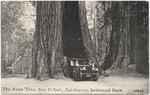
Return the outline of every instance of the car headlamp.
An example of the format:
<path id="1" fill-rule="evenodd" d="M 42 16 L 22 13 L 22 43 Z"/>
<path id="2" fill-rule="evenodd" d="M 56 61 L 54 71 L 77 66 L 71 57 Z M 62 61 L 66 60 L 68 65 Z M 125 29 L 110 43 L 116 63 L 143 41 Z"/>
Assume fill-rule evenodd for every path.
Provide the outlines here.
<path id="1" fill-rule="evenodd" d="M 86 70 L 86 67 L 83 67 L 83 70 Z"/>

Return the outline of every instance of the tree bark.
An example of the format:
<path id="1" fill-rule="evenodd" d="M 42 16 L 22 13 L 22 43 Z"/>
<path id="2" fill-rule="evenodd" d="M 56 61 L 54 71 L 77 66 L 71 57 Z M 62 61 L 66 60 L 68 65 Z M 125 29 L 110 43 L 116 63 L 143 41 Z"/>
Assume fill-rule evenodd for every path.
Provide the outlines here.
<path id="1" fill-rule="evenodd" d="M 149 34 L 148 29 L 148 2 L 136 2 L 136 8 L 135 10 L 137 14 L 136 23 L 137 25 L 136 29 L 137 27 L 137 31 L 134 32 L 136 32 L 135 39 L 136 42 L 135 43 L 136 48 L 135 49 L 135 56 L 136 70 L 137 72 L 142 73 L 148 74 L 149 72 L 149 64 L 148 59 L 149 61 L 148 55 L 149 57 L 148 52 L 148 47 L 147 49 L 148 43 L 148 32 Z"/>
<path id="2" fill-rule="evenodd" d="M 92 40 L 89 30 L 87 22 L 86 13 L 85 2 L 81 1 L 79 3 L 79 12 L 80 18 L 81 30 L 83 38 L 83 45 L 84 43 L 86 53 L 89 60 L 94 61 L 94 63 L 96 63 L 99 68 L 99 71 L 103 74 L 101 75 L 108 76 L 110 75 L 106 74 L 106 73 L 100 66 L 98 62 L 96 57 L 96 53 L 94 52 L 94 48 L 92 44 Z"/>
<path id="3" fill-rule="evenodd" d="M 48 2 L 42 1 L 44 2 L 39 1 L 41 2 L 37 2 L 37 12 L 36 25 L 36 29 L 34 37 L 32 52 L 32 60 L 31 73 L 29 77 L 35 77 L 38 79 L 44 80 L 45 79 L 48 77 L 52 77 L 52 78 L 56 75 L 60 69 L 61 71 L 60 64 L 62 61 L 63 56 L 62 51 L 62 40 L 61 36 L 62 32 L 62 3 L 60 2 Z"/>
<path id="4" fill-rule="evenodd" d="M 145 73 L 148 72 L 148 58 L 147 53 L 148 37 L 145 35 L 148 35 L 148 24 L 145 23 L 148 23 L 146 19 L 148 15 L 147 13 L 148 9 L 148 3 L 146 2 L 113 2 L 112 6 L 112 10 L 114 10 L 115 11 L 111 11 L 114 13 L 112 19 L 112 20 L 116 22 L 112 22 L 113 28 L 112 34 L 118 34 L 120 37 L 114 36 L 112 35 L 112 39 L 111 43 L 114 43 L 111 45 L 110 43 L 110 47 L 112 51 L 113 50 L 110 55 L 112 54 L 112 57 L 108 57 L 113 59 L 113 55 L 115 59 L 116 54 L 117 56 L 114 62 L 114 60 L 109 61 L 113 63 L 109 69 L 113 70 L 119 67 L 120 68 L 125 69 L 131 64 L 136 64 L 136 66 L 137 72 L 141 72 Z M 117 38 L 116 37 L 118 38 L 118 40 L 113 40 Z M 118 53 L 116 52 L 117 53 L 114 52 L 118 50 Z M 115 44 L 117 45 L 114 46 L 112 45 Z M 119 14 L 119 16 L 115 15 L 118 14 Z M 116 8 L 118 5 L 118 9 Z M 115 30 L 118 28 L 119 30 Z M 119 20 L 119 21 L 117 20 L 118 18 Z M 114 32 L 118 31 L 117 32 L 117 33 Z M 120 42 L 117 44 L 116 43 Z"/>

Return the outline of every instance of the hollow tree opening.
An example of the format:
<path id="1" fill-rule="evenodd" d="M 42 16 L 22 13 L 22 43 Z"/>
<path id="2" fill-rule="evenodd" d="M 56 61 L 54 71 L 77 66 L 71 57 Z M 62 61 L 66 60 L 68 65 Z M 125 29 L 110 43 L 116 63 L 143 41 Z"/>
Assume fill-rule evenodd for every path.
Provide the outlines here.
<path id="1" fill-rule="evenodd" d="M 83 44 L 82 37 L 81 28 L 79 19 L 79 15 L 78 2 L 65 2 L 64 4 L 63 19 L 63 25 L 62 23 L 63 27 L 62 37 L 63 43 L 63 55 L 68 57 L 69 58 L 86 58 L 84 59 L 88 58 L 86 56 L 85 50 L 83 49 L 85 49 Z"/>

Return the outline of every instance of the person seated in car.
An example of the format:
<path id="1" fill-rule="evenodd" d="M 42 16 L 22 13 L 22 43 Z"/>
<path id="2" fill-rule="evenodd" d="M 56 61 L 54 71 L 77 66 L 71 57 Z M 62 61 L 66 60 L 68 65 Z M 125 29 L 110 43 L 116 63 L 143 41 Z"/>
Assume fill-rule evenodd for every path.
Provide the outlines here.
<path id="1" fill-rule="evenodd" d="M 95 70 L 96 66 L 96 64 L 90 60 L 89 62 L 90 63 L 88 64 L 92 66 L 92 70 Z"/>
<path id="2" fill-rule="evenodd" d="M 70 61 L 70 65 L 73 66 L 74 66 L 74 62 L 71 60 Z"/>
<path id="3" fill-rule="evenodd" d="M 76 60 L 75 65 L 78 66 L 79 66 L 79 64 L 78 60 Z"/>
<path id="4" fill-rule="evenodd" d="M 92 61 L 90 59 L 89 64 L 90 65 L 92 65 Z"/>

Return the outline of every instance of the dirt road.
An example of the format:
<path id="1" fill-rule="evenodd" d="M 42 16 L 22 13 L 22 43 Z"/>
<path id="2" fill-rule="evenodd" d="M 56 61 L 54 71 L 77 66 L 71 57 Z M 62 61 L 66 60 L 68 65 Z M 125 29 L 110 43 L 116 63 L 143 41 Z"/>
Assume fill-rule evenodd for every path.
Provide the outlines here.
<path id="1" fill-rule="evenodd" d="M 35 79 L 25 79 L 24 77 L 12 78 L 5 78 L 1 79 L 2 87 L 1 91 L 4 93 L 66 93 L 64 94 L 71 93 L 96 93 L 103 94 L 101 93 L 109 94 L 113 93 L 114 94 L 118 93 L 121 94 L 127 94 L 125 93 L 132 94 L 134 93 L 139 94 L 137 93 L 144 94 L 148 94 L 148 87 L 149 81 L 148 76 L 142 75 L 143 74 L 134 73 L 134 72 L 132 73 L 116 71 L 107 71 L 107 73 L 111 76 L 109 77 L 102 77 L 104 76 L 99 77 L 99 80 L 95 82 L 96 81 L 82 81 L 76 82 L 71 79 L 61 78 L 63 79 L 49 79 L 44 81 L 40 81 Z"/>

